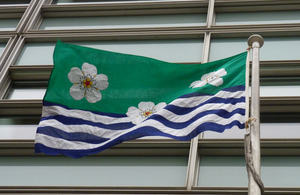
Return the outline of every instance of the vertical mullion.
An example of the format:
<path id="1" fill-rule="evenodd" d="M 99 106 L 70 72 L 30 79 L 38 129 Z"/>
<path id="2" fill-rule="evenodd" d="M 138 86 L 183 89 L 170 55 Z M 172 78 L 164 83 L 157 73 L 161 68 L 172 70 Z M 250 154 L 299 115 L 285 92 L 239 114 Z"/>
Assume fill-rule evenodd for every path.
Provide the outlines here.
<path id="1" fill-rule="evenodd" d="M 14 47 L 17 40 L 17 36 L 16 36 L 9 38 L 9 39 L 7 43 L 0 59 L 0 98 L 1 99 L 3 98 L 10 85 L 11 81 L 11 80 L 9 77 L 9 72 L 8 72 L 10 64 L 8 62 L 10 58 L 11 54 L 12 50 L 13 52 L 13 47 Z"/>
<path id="2" fill-rule="evenodd" d="M 27 32 L 32 29 L 37 29 L 40 25 L 42 22 L 42 13 L 41 15 L 42 10 L 42 6 L 45 2 L 47 0 L 41 0 L 35 5 L 35 9 L 32 11 L 31 16 L 32 17 L 29 17 L 27 24 L 24 28 L 24 32 Z"/>
<path id="3" fill-rule="evenodd" d="M 211 41 L 211 34 L 212 33 L 209 32 L 205 33 L 204 39 L 203 50 L 202 59 L 202 63 L 207 63 L 209 60 L 210 43 Z"/>
<path id="4" fill-rule="evenodd" d="M 198 181 L 200 157 L 198 153 L 198 140 L 203 138 L 203 133 L 200 134 L 193 139 L 191 140 L 189 156 L 189 159 L 187 171 L 187 180 L 186 184 L 187 190 L 192 190 L 192 187 L 196 185 Z M 204 63 L 208 62 L 209 56 L 210 45 L 211 33 L 207 32 L 204 37 L 203 51 L 202 56 L 202 63 Z M 209 29 L 213 22 L 214 10 L 214 0 L 210 0 L 209 2 L 207 14 L 207 29 Z"/>
<path id="5" fill-rule="evenodd" d="M 199 167 L 200 157 L 198 154 L 198 140 L 203 138 L 203 133 L 200 134 L 191 140 L 190 150 L 189 155 L 188 169 L 187 176 L 187 190 L 191 190 L 193 186 L 197 183 Z M 210 44 L 211 33 L 209 32 L 207 33 L 206 33 L 204 37 L 203 52 L 203 56 L 202 63 L 204 63 L 208 62 L 208 60 Z"/>
<path id="6" fill-rule="evenodd" d="M 20 20 L 16 29 L 16 31 L 18 34 L 22 34 L 24 29 L 25 29 L 26 26 L 29 21 L 29 20 L 31 17 L 31 16 L 35 9 L 36 5 L 38 1 L 36 0 L 32 0 L 26 9 L 23 15 Z"/>
<path id="7" fill-rule="evenodd" d="M 22 50 L 24 45 L 25 45 L 25 38 L 24 36 L 20 36 L 14 46 L 13 50 L 12 50 L 10 55 L 8 59 L 6 64 L 8 64 L 5 66 L 9 66 L 7 68 L 12 65 L 14 65 L 18 58 L 20 53 L 21 53 Z M 1 78 L 0 81 L 1 83 Z"/>
<path id="8" fill-rule="evenodd" d="M 196 177 L 197 175 L 197 165 L 199 161 L 198 158 L 198 142 L 199 136 L 197 136 L 191 140 L 190 147 L 188 163 L 187 172 L 187 179 L 186 184 L 187 190 L 192 190 L 193 185 L 194 187 Z"/>
<path id="9" fill-rule="evenodd" d="M 6 61 L 9 56 L 10 53 L 13 48 L 14 44 L 16 41 L 16 36 L 17 38 L 16 34 L 15 36 L 10 35 L 12 36 L 8 36 L 4 38 L 5 40 L 8 39 L 8 40 L 2 53 L 1 55 L 0 53 L 0 83 L 1 81 L 1 72 L 3 73 L 4 68 L 5 64 Z"/>
<path id="10" fill-rule="evenodd" d="M 215 18 L 215 14 L 214 10 L 215 0 L 209 0 L 208 8 L 207 19 L 207 28 L 209 28 L 214 25 L 215 21 L 214 23 Z"/>

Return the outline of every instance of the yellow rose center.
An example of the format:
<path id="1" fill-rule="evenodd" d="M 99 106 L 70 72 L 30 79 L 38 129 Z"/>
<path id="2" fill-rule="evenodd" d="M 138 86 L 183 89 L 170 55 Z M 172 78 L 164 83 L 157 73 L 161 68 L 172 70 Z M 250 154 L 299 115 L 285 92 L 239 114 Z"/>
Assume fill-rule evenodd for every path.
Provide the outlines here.
<path id="1" fill-rule="evenodd" d="M 154 112 L 151 111 L 147 111 L 142 114 L 146 117 L 148 117 Z"/>
<path id="2" fill-rule="evenodd" d="M 92 86 L 93 82 L 90 78 L 87 78 L 82 81 L 84 82 L 82 82 L 84 87 L 86 88 L 90 88 Z"/>

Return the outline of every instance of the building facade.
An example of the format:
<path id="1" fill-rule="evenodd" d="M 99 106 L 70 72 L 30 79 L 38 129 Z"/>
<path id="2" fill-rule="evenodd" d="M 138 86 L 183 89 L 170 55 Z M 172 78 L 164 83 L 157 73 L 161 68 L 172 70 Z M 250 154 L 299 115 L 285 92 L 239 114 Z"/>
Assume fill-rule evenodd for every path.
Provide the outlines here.
<path id="1" fill-rule="evenodd" d="M 53 65 L 52 54 L 57 40 L 89 47 L 130 54 L 146 56 L 169 62 L 184 63 L 203 63 L 224 58 L 246 51 L 248 46 L 247 39 L 253 34 L 261 34 L 265 42 L 260 54 L 261 110 L 261 176 L 266 188 L 264 194 L 300 194 L 300 47 L 300 1 L 296 0 L 136 0 L 129 1 L 101 0 L 28 0 L 8 1 L 0 1 L 0 174 L 0 194 L 12 193 L 17 194 L 247 194 L 248 179 L 244 157 L 244 131 L 238 129 L 222 133 L 206 132 L 191 141 L 183 142 L 161 137 L 148 137 L 120 144 L 99 154 L 78 159 L 61 156 L 34 155 L 34 139 L 36 128 L 41 116 L 42 100 Z"/>

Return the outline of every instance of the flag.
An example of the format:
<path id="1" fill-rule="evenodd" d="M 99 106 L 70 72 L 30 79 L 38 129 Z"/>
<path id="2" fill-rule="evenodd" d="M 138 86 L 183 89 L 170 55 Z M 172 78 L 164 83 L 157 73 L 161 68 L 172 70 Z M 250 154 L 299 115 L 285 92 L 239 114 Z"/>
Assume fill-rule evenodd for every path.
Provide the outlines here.
<path id="1" fill-rule="evenodd" d="M 246 52 L 222 60 L 201 64 L 182 64 L 165 62 L 150 58 L 106 51 L 63 43 L 58 40 L 54 52 L 54 67 L 43 102 L 42 118 L 37 129 L 35 144 L 35 152 L 53 155 L 62 154 L 76 158 L 97 153 L 122 142 L 139 138 L 145 136 L 163 136 L 183 141 L 192 139 L 200 133 L 207 130 L 211 131 L 222 132 L 235 126 L 241 129 L 245 127 L 245 76 Z"/>

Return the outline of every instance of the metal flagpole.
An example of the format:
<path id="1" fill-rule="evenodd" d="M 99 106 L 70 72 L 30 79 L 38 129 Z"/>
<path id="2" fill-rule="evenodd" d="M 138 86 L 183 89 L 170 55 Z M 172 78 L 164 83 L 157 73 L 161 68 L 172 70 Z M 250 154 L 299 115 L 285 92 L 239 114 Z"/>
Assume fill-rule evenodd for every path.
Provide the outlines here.
<path id="1" fill-rule="evenodd" d="M 261 195 L 261 191 L 263 191 L 263 183 L 262 187 L 257 180 L 261 181 L 260 178 L 260 163 L 261 159 L 260 154 L 260 93 L 259 88 L 260 84 L 259 77 L 260 79 L 259 72 L 259 51 L 262 46 L 264 42 L 263 38 L 259 35 L 251 35 L 248 40 L 248 45 L 252 47 L 252 56 L 253 54 L 252 63 L 252 67 L 251 96 L 250 119 L 251 120 L 250 125 L 250 149 L 251 159 L 253 166 L 253 171 L 248 171 L 248 195 Z"/>

